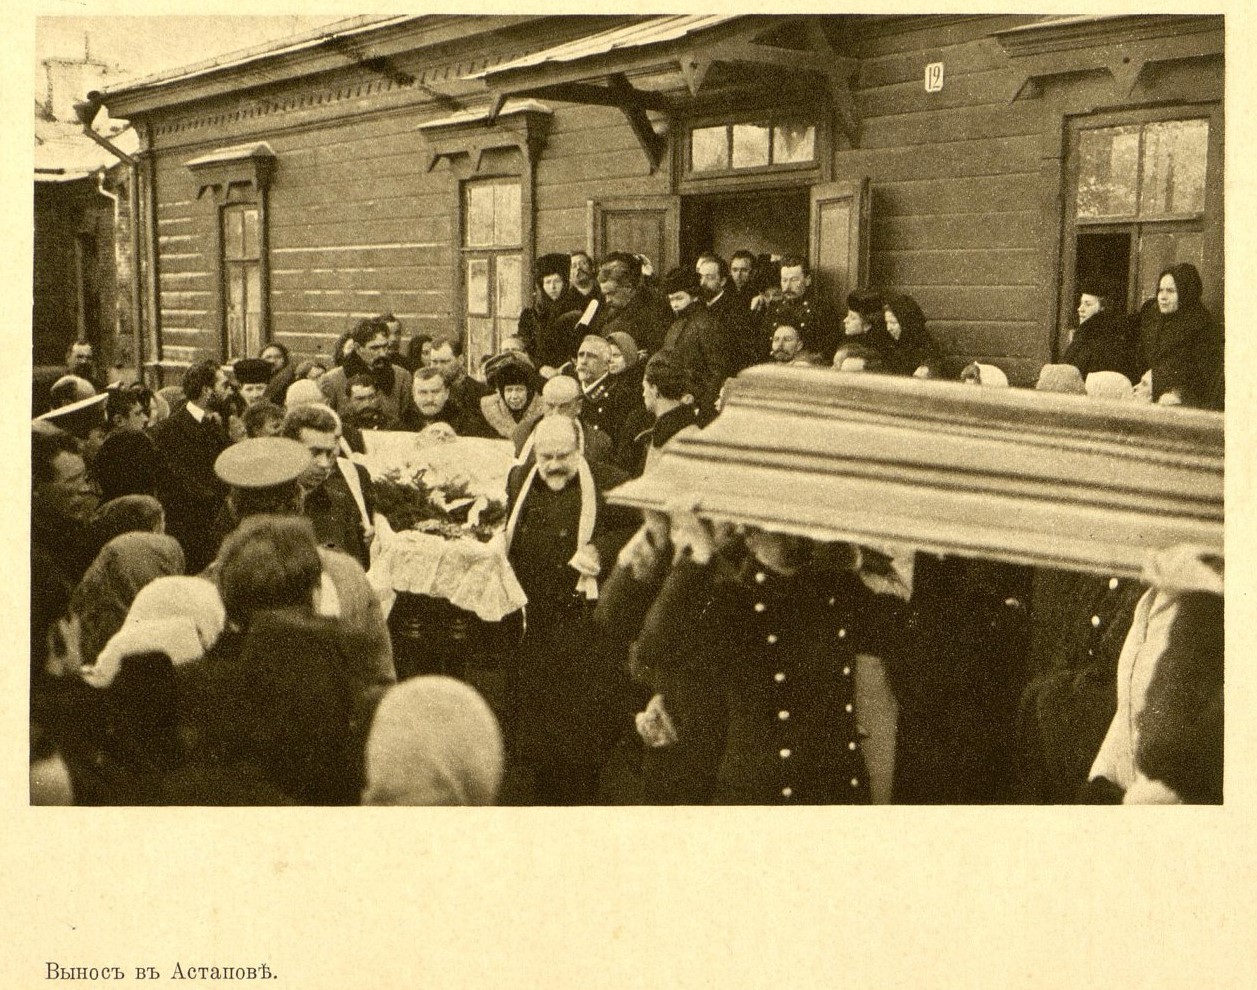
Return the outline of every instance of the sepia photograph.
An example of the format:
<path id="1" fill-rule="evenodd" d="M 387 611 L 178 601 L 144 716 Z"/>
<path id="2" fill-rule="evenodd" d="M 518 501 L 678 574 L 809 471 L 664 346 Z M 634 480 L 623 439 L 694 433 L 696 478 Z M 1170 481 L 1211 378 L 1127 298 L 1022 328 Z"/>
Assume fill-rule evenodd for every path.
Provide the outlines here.
<path id="1" fill-rule="evenodd" d="M 1228 158 L 1225 88 L 1232 16 L 1216 13 L 441 11 L 432 13 L 154 16 L 71 9 L 35 16 L 29 493 L 29 790 L 19 810 L 86 829 L 202 822 L 275 839 L 260 823 L 329 822 L 355 846 L 407 829 L 470 842 L 487 821 L 512 874 L 529 858 L 515 844 L 536 828 L 624 895 L 625 854 L 595 855 L 584 843 L 693 828 L 659 863 L 730 825 L 732 859 L 801 824 L 828 836 L 935 824 L 903 843 L 917 865 L 959 824 L 1036 823 L 1066 843 L 1151 813 L 1117 805 L 1223 806 L 1163 811 L 1175 836 L 1235 799 L 1224 783 L 1224 432 Z M 73 979 L 278 979 L 290 986 L 621 985 L 587 959 L 448 980 L 398 961 L 357 975 L 294 977 L 309 931 L 267 959 L 43 956 L 16 969 L 21 987 Z M 990 986 L 1081 986 L 1076 970 L 1021 979 L 1010 961 Z M 988 986 L 926 971 L 912 984 L 897 965 L 869 986 Z M 686 966 L 674 985 L 763 985 Z M 810 950 L 797 985 L 842 985 Z M 380 806 L 490 808 L 487 812 L 372 812 Z"/>

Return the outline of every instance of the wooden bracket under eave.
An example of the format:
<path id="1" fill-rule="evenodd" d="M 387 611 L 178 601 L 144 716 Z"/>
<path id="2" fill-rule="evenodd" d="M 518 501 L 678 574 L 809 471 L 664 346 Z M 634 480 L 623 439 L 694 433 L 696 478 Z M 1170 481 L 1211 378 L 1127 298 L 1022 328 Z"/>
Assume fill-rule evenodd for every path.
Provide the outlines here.
<path id="1" fill-rule="evenodd" d="M 707 73 L 712 63 L 708 60 L 702 60 L 691 54 L 687 54 L 679 60 L 679 67 L 691 97 L 696 97 L 703 84 Z"/>
<path id="2" fill-rule="evenodd" d="M 646 156 L 650 167 L 650 174 L 654 174 L 662 162 L 666 148 L 667 136 L 659 134 L 655 131 L 645 110 L 637 108 L 620 107 L 634 135 Z"/>

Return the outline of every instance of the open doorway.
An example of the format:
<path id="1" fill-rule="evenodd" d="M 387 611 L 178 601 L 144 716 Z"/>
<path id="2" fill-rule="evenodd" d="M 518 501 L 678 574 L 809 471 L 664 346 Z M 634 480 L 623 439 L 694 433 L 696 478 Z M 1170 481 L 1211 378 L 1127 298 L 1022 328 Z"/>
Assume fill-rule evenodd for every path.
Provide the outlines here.
<path id="1" fill-rule="evenodd" d="M 790 254 L 807 256 L 809 235 L 809 196 L 807 187 L 758 191 L 744 191 L 733 194 L 683 196 L 681 207 L 681 256 L 689 262 L 705 251 L 712 251 L 728 260 L 735 250 L 746 249 L 757 255 L 779 257 Z"/>

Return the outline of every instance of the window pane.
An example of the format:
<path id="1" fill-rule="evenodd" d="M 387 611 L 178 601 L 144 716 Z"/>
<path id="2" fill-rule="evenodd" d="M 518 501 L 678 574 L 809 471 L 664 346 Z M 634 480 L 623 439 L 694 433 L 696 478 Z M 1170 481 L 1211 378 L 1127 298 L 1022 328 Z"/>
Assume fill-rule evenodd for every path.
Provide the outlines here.
<path id="1" fill-rule="evenodd" d="M 722 170 L 729 168 L 727 128 L 723 126 L 707 128 L 695 129 L 691 133 L 691 170 L 695 172 Z"/>
<path id="2" fill-rule="evenodd" d="M 741 124 L 733 126 L 733 146 L 732 159 L 734 168 L 741 168 L 765 166 L 769 164 L 770 131 L 768 127 L 754 124 Z"/>
<path id="3" fill-rule="evenodd" d="M 1159 274 L 1166 268 L 1180 262 L 1191 262 L 1199 270 L 1203 270 L 1203 234 L 1199 232 L 1143 233 L 1139 245 L 1139 273 L 1138 282 L 1139 290 L 1137 304 L 1156 294 Z"/>
<path id="4" fill-rule="evenodd" d="M 246 348 L 245 353 L 250 355 L 258 353 L 261 348 L 261 312 L 260 267 L 255 263 L 246 266 L 244 270 L 245 282 L 245 338 Z"/>
<path id="5" fill-rule="evenodd" d="M 467 323 L 467 342 L 465 350 L 465 355 L 469 368 L 478 373 L 483 356 L 496 352 L 494 336 L 494 321 L 490 318 L 468 318 Z"/>
<path id="6" fill-rule="evenodd" d="M 228 266 L 226 274 L 227 288 L 227 334 L 228 358 L 242 357 L 246 355 L 244 332 L 245 308 L 245 282 L 243 269 L 237 265 Z"/>
<path id="7" fill-rule="evenodd" d="M 520 186 L 518 182 L 507 182 L 494 185 L 494 220 L 495 230 L 493 244 L 507 246 L 517 245 L 521 243 L 521 209 Z"/>
<path id="8" fill-rule="evenodd" d="M 496 260 L 496 305 L 493 314 L 500 319 L 518 319 L 521 308 L 521 259 L 519 255 L 500 255 Z"/>
<path id="9" fill-rule="evenodd" d="M 469 246 L 485 246 L 492 243 L 494 226 L 493 214 L 494 210 L 494 190 L 491 184 L 474 184 L 466 187 L 467 204 L 466 208 L 465 243 Z"/>
<path id="10" fill-rule="evenodd" d="M 260 258 L 259 223 L 259 212 L 255 208 L 241 211 L 243 219 L 243 256 L 250 259 Z"/>
<path id="11" fill-rule="evenodd" d="M 1208 122 L 1204 119 L 1150 124 L 1146 126 L 1140 209 L 1140 215 L 1189 214 L 1203 213 L 1204 203 L 1208 133 Z"/>
<path id="12" fill-rule="evenodd" d="M 813 161 L 815 156 L 815 129 L 813 125 L 791 124 L 782 124 L 773 128 L 773 164 L 787 164 Z"/>
<path id="13" fill-rule="evenodd" d="M 223 232 L 224 257 L 228 259 L 239 259 L 242 255 L 243 231 L 243 217 L 241 211 L 237 209 L 224 210 L 223 217 L 224 234 Z"/>
<path id="14" fill-rule="evenodd" d="M 469 315 L 489 315 L 489 263 L 487 259 L 468 259 L 467 264 L 466 299 L 467 311 Z"/>
<path id="15" fill-rule="evenodd" d="M 1128 126 L 1084 131 L 1080 133 L 1077 214 L 1078 218 L 1099 218 L 1133 216 L 1136 211 L 1136 187 L 1138 171 L 1139 126 Z"/>

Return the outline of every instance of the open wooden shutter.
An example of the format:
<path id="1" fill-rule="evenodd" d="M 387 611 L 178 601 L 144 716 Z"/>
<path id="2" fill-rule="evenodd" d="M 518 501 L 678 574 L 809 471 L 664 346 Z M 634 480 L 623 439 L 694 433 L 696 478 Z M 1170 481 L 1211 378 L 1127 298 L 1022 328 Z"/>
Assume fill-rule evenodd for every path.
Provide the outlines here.
<path id="1" fill-rule="evenodd" d="M 635 254 L 643 254 L 651 260 L 658 275 L 662 275 L 679 263 L 679 231 L 680 199 L 676 196 L 649 196 L 589 201 L 589 252 L 598 260 L 611 251 L 623 251 Z"/>
<path id="2" fill-rule="evenodd" d="M 845 312 L 845 296 L 855 288 L 867 285 L 869 265 L 869 227 L 870 199 L 868 179 L 817 184 L 811 188 L 810 231 L 810 258 L 814 280 L 820 292 L 832 299 L 838 309 Z"/>

